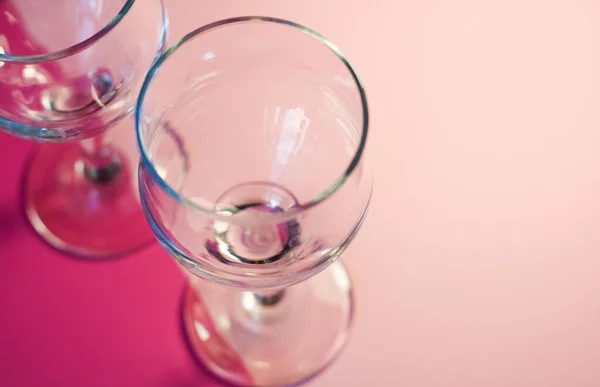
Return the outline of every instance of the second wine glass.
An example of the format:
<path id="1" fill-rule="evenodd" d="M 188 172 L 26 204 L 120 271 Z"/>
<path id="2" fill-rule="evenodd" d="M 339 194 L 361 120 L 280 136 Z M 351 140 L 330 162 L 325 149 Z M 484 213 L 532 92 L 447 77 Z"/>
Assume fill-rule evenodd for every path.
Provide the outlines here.
<path id="1" fill-rule="evenodd" d="M 88 258 L 102 258 L 126 253 L 152 242 L 152 235 L 146 223 L 140 206 L 133 166 L 138 163 L 132 121 L 126 119 L 133 110 L 145 75 L 164 47 L 167 31 L 167 16 L 161 0 L 51 0 L 0 0 L 0 128 L 16 136 L 43 142 L 33 154 L 25 174 L 24 192 L 26 213 L 34 228 L 45 240 L 58 249 Z M 132 146 L 128 149 L 123 145 L 128 139 Z M 109 128 L 112 140 L 104 134 Z"/>

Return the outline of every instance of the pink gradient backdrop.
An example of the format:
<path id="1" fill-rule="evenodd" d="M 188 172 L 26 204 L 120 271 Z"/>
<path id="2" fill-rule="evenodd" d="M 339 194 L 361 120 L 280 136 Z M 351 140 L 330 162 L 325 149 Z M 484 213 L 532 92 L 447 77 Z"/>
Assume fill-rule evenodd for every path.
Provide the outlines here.
<path id="1" fill-rule="evenodd" d="M 600 3 L 595 0 L 481 0 L 259 1 L 231 1 L 167 0 L 172 22 L 172 38 L 215 19 L 242 14 L 264 14 L 292 19 L 318 30 L 337 43 L 351 59 L 367 87 L 373 120 L 369 151 L 376 167 L 377 181 L 372 210 L 360 236 L 344 258 L 356 280 L 358 314 L 352 339 L 342 358 L 309 386 L 504 387 L 596 387 L 600 385 L 600 66 Z M 0 178 L 0 385 L 10 387 L 181 387 L 221 385 L 198 368 L 187 351 L 179 327 L 178 303 L 183 287 L 182 275 L 158 245 L 125 259 L 94 263 L 75 260 L 51 250 L 31 231 L 20 211 L 20 176 L 32 144 L 0 134 L 0 165 L 6 166 Z"/>

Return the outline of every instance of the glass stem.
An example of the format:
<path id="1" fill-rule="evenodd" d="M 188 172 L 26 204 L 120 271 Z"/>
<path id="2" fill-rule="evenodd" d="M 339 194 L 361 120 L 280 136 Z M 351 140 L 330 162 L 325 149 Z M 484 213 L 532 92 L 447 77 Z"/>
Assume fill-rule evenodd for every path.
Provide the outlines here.
<path id="1" fill-rule="evenodd" d="M 80 141 L 80 145 L 82 152 L 82 159 L 84 166 L 84 173 L 87 178 L 92 181 L 99 184 L 105 184 L 111 182 L 120 172 L 122 163 L 121 159 L 113 147 L 107 146 L 104 142 L 104 136 L 102 133 L 91 138 Z"/>
<path id="2" fill-rule="evenodd" d="M 262 306 L 273 306 L 279 303 L 283 298 L 285 293 L 285 289 L 277 289 L 275 290 L 269 291 L 253 292 L 254 296 L 258 302 Z"/>

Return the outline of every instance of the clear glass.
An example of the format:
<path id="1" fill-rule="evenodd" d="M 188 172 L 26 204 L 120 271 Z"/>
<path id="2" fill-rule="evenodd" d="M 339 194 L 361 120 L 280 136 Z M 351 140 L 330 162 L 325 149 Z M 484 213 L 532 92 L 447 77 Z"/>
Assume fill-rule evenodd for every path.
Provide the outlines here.
<path id="1" fill-rule="evenodd" d="M 241 385 L 268 386 L 297 383 L 315 375 L 334 359 L 345 343 L 352 320 L 353 306 L 351 281 L 338 258 L 356 234 L 366 214 L 372 190 L 372 173 L 364 158 L 368 124 L 367 99 L 358 77 L 340 51 L 322 36 L 293 22 L 263 17 L 242 17 L 216 22 L 188 34 L 158 60 L 147 77 L 136 110 L 136 126 L 142 161 L 139 171 L 140 197 L 149 222 L 161 244 L 176 260 L 190 279 L 183 310 L 184 325 L 193 352 L 209 369 L 228 382 Z"/>
<path id="2" fill-rule="evenodd" d="M 24 185 L 26 212 L 33 226 L 44 239 L 57 248 L 83 257 L 100 258 L 123 254 L 147 244 L 153 239 L 142 212 L 137 191 L 135 143 L 133 123 L 126 118 L 132 113 L 146 73 L 163 50 L 167 28 L 166 14 L 161 0 L 0 0 L 0 128 L 16 136 L 43 142 L 31 158 Z"/>

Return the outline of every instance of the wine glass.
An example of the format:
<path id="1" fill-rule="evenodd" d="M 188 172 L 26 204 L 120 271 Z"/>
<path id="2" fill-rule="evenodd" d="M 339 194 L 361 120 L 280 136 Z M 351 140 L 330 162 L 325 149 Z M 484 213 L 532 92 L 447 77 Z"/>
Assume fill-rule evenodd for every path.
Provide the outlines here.
<path id="1" fill-rule="evenodd" d="M 146 73 L 163 49 L 167 30 L 166 14 L 161 0 L 0 0 L 0 128 L 16 136 L 43 142 L 32 156 L 25 178 L 24 189 L 26 213 L 32 225 L 45 240 L 58 249 L 85 257 L 99 258 L 123 254 L 149 243 L 154 239 L 142 212 L 137 191 L 137 156 L 133 123 L 125 118 L 132 113 Z M 132 146 L 129 153 L 124 146 L 129 138 Z"/>
<path id="2" fill-rule="evenodd" d="M 368 130 L 367 98 L 357 75 L 339 49 L 316 32 L 289 21 L 264 17 L 240 17 L 211 23 L 188 34 L 158 59 L 146 78 L 136 109 L 137 138 L 141 153 L 139 176 L 141 202 L 150 224 L 160 243 L 177 261 L 189 278 L 183 309 L 184 326 L 192 351 L 211 371 L 232 384 L 260 386 L 285 385 L 303 381 L 321 371 L 340 352 L 348 336 L 354 310 L 351 281 L 341 262 L 336 261 L 356 234 L 366 214 L 372 190 L 372 173 L 363 156 Z"/>

